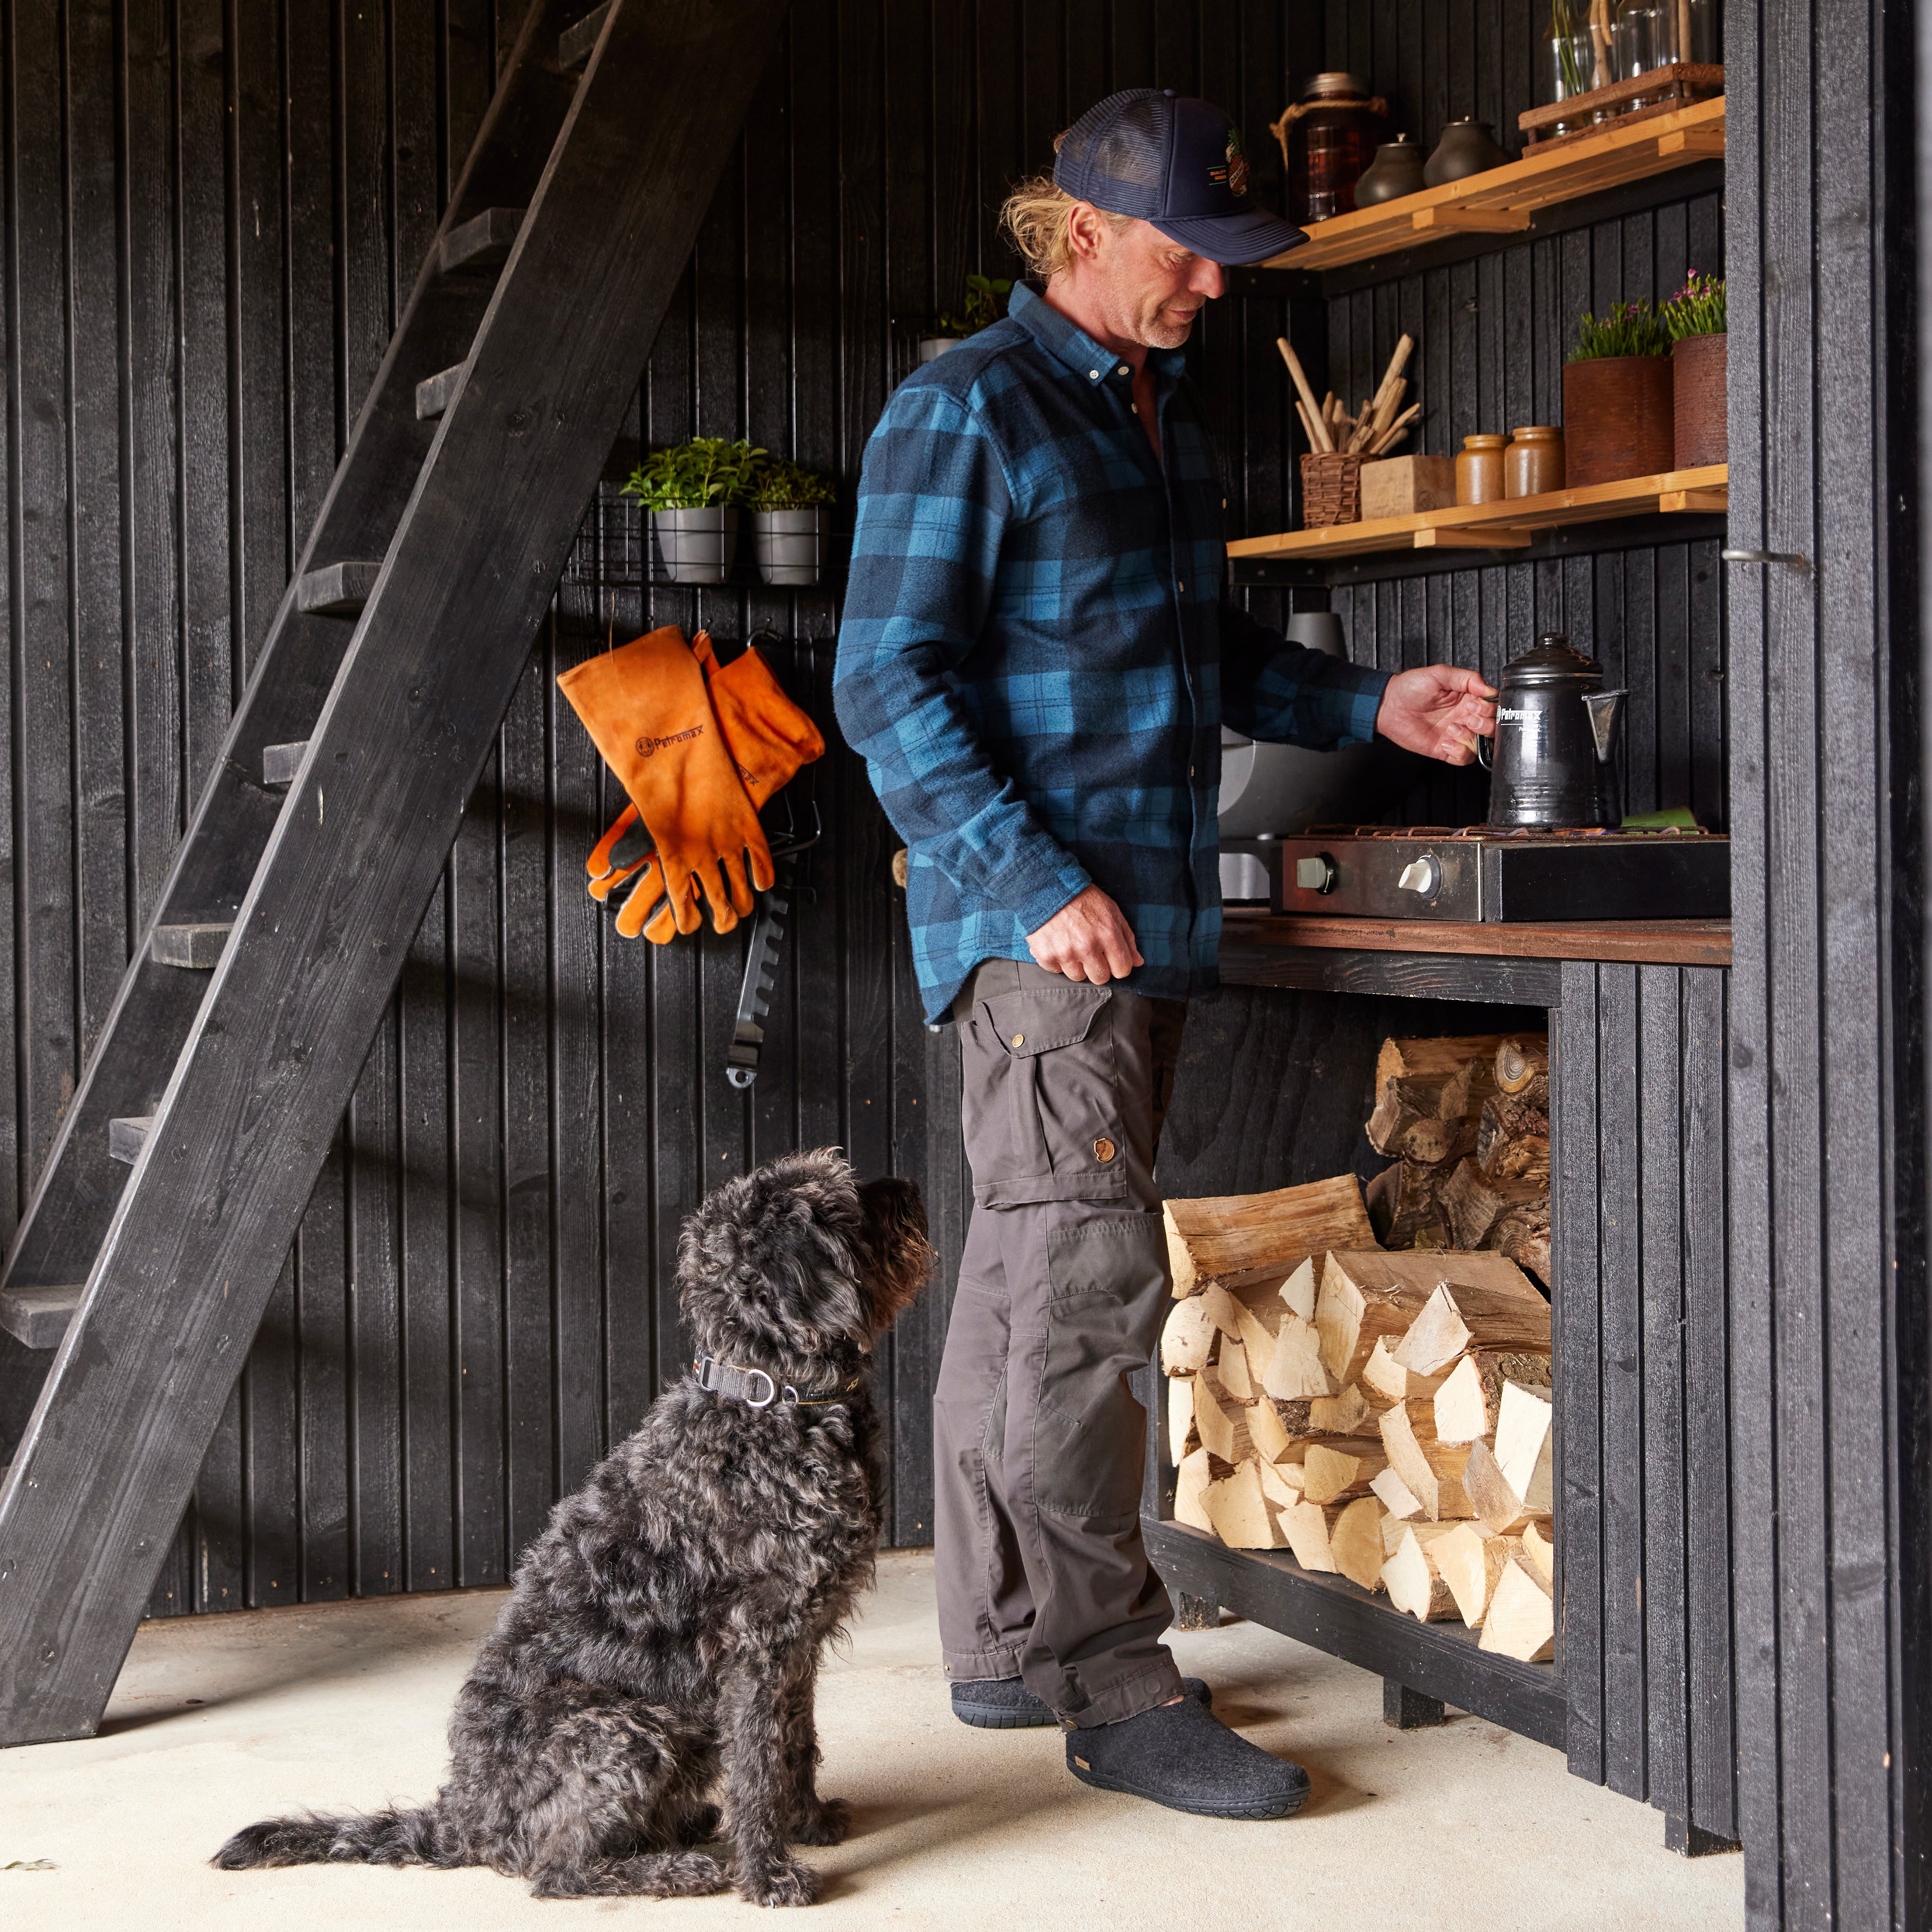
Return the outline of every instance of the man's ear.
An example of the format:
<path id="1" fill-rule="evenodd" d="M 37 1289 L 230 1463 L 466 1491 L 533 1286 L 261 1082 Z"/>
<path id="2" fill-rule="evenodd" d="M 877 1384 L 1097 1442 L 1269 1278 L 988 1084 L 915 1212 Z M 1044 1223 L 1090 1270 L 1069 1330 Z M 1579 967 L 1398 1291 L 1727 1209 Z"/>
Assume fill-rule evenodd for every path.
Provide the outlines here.
<path id="1" fill-rule="evenodd" d="M 1090 203 L 1077 201 L 1069 211 L 1066 216 L 1069 243 L 1076 258 L 1088 262 L 1096 262 L 1102 256 L 1110 232 L 1109 226 L 1101 212 Z"/>

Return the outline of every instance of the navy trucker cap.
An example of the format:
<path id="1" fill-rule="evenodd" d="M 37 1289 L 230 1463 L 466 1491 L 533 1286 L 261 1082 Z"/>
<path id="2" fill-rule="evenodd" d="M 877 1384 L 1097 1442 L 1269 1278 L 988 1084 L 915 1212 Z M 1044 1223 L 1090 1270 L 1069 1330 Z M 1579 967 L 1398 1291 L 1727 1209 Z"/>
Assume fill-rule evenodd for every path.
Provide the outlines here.
<path id="1" fill-rule="evenodd" d="M 1250 199 L 1248 167 L 1238 131 L 1225 112 L 1202 99 L 1178 97 L 1172 90 L 1134 89 L 1114 93 L 1092 107 L 1076 122 L 1061 142 L 1054 168 L 1054 181 L 1063 190 L 1106 212 L 1147 220 L 1173 241 L 1217 265 L 1244 266 L 1267 260 L 1307 240 L 1304 232 Z"/>

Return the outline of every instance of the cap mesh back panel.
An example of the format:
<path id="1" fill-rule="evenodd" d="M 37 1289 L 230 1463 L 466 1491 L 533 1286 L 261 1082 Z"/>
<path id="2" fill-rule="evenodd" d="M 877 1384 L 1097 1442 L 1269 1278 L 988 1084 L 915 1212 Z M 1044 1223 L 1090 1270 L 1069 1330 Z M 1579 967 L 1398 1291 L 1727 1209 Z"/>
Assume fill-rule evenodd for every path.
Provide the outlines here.
<path id="1" fill-rule="evenodd" d="M 1065 191 L 1112 213 L 1147 218 L 1159 214 L 1163 205 L 1169 104 L 1164 95 L 1151 89 L 1112 96 L 1088 111 L 1069 130 L 1056 158 L 1054 178 Z"/>

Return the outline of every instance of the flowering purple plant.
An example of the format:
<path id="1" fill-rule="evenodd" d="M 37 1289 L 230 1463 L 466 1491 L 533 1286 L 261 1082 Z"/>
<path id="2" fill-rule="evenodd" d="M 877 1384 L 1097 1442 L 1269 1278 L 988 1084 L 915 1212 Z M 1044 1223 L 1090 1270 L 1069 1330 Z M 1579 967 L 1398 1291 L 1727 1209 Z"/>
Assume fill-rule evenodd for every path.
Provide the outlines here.
<path id="1" fill-rule="evenodd" d="M 1726 333 L 1726 283 L 1723 278 L 1704 276 L 1693 272 L 1683 289 L 1663 304 L 1660 316 L 1672 340 Z"/>

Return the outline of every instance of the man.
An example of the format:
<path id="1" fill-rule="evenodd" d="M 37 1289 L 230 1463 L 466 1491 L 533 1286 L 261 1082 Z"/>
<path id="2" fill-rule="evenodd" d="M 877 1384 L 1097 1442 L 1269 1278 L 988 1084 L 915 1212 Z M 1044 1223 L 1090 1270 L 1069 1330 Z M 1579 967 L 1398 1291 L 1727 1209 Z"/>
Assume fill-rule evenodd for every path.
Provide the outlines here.
<path id="1" fill-rule="evenodd" d="M 1063 136 L 1053 176 L 1017 190 L 1004 218 L 1046 290 L 1016 290 L 1009 316 L 922 370 L 894 393 L 867 448 L 835 687 L 839 718 L 908 848 L 908 918 L 928 1018 L 957 1024 L 964 1061 L 964 1127 L 976 1197 L 935 1401 L 938 1611 L 956 1714 L 998 1728 L 1060 1720 L 1076 1778 L 1210 1816 L 1285 1817 L 1306 1796 L 1306 1775 L 1228 1732 L 1183 1684 L 1161 1637 L 1172 1610 L 1138 1531 L 1146 1418 L 1126 1378 L 1149 1361 L 1171 1291 L 1153 1164 L 1189 993 L 1213 985 L 1220 923 L 1216 815 L 1220 728 L 1323 748 L 1384 736 L 1452 764 L 1467 764 L 1494 714 L 1477 675 L 1442 665 L 1389 676 L 1297 647 L 1220 599 L 1226 560 L 1218 466 L 1180 353 L 1204 303 L 1223 292 L 1222 265 L 1264 260 L 1304 238 L 1250 200 L 1238 133 L 1209 104 L 1139 89 L 1102 101 Z"/>

